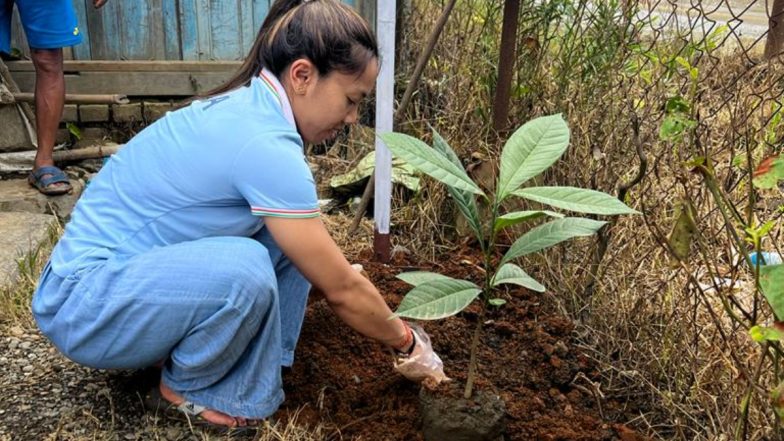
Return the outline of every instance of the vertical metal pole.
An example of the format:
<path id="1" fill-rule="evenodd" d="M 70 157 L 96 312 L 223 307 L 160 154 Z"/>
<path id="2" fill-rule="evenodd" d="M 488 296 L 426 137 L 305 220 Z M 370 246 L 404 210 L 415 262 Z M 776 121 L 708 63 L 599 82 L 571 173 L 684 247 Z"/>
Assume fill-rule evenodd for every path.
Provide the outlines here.
<path id="1" fill-rule="evenodd" d="M 396 0 L 377 0 L 377 31 L 381 61 L 381 70 L 377 80 L 376 97 L 376 134 L 393 131 L 395 44 Z M 376 260 L 383 262 L 389 262 L 391 255 L 391 247 L 389 231 L 390 225 L 391 197 L 392 183 L 391 179 L 392 159 L 391 153 L 377 135 L 376 139 L 374 209 L 374 255 Z"/>

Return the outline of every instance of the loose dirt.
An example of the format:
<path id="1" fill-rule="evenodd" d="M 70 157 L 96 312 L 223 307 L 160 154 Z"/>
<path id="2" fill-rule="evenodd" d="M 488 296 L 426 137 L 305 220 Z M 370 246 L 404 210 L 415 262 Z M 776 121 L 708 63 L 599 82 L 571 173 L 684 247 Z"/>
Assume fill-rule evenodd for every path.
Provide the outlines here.
<path id="1" fill-rule="evenodd" d="M 609 418 L 624 418 L 618 403 L 599 403 L 590 383 L 599 381 L 599 376 L 588 358 L 575 349 L 572 335 L 573 323 L 557 314 L 544 296 L 515 287 L 505 294 L 508 303 L 487 312 L 479 358 L 480 362 L 478 388 L 495 391 L 506 403 L 508 415 L 506 439 L 510 441 L 535 440 L 641 440 L 646 439 Z M 292 411 L 304 405 L 299 421 L 330 421 L 345 438 L 359 437 L 366 440 L 422 440 L 418 404 L 419 386 L 393 373 L 391 356 L 380 347 L 354 333 L 331 312 L 323 299 L 313 299 L 307 314 L 294 367 L 284 377 L 287 400 L 284 408 Z M 430 270 L 479 283 L 482 275 L 477 258 L 469 250 L 434 264 L 399 260 L 388 266 L 371 261 L 367 252 L 361 262 L 390 305 L 397 305 L 411 286 L 395 278 L 401 271 Z M 478 318 L 478 305 L 474 304 L 461 314 L 442 320 L 423 323 L 445 365 L 446 374 L 464 385 L 468 368 L 470 339 Z"/>
<path id="2" fill-rule="evenodd" d="M 576 348 L 571 321 L 557 314 L 550 297 L 513 288 L 503 295 L 508 303 L 487 313 L 479 359 L 479 379 L 476 387 L 496 393 L 506 402 L 507 414 L 506 441 L 539 440 L 607 440 L 640 441 L 646 439 L 620 423 L 636 416 L 621 403 L 604 400 L 591 383 L 600 381 L 598 373 L 587 357 Z M 0 335 L 0 387 L 0 441 L 51 439 L 189 440 L 226 439 L 192 432 L 186 424 L 144 411 L 140 396 L 156 383 L 158 372 L 99 371 L 81 367 L 62 357 L 36 330 L 12 327 Z M 350 330 L 332 312 L 323 299 L 311 298 L 293 368 L 284 373 L 284 387 L 288 398 L 275 417 L 285 422 L 299 411 L 298 424 L 323 425 L 326 440 L 422 441 L 418 395 L 420 387 L 393 372 L 391 355 L 376 344 Z M 476 255 L 468 248 L 430 264 L 403 258 L 388 266 L 372 262 L 368 251 L 359 259 L 390 305 L 396 306 L 410 287 L 394 277 L 402 271 L 429 270 L 478 282 L 482 276 Z M 423 324 L 445 364 L 446 374 L 459 383 L 464 383 L 469 359 L 469 341 L 479 315 L 476 304 L 457 316 Z M 243 435 L 229 439 L 254 439 Z"/>

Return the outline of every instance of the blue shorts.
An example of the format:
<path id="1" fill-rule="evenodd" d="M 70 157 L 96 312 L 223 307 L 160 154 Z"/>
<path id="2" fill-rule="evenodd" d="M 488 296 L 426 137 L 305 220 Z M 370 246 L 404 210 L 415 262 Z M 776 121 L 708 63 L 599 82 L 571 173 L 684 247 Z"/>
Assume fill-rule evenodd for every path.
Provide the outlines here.
<path id="1" fill-rule="evenodd" d="M 82 39 L 74 9 L 71 0 L 0 0 L 0 52 L 10 53 L 11 24 L 13 5 L 16 4 L 30 48 L 35 49 L 56 49 L 74 45 L 80 43 Z"/>

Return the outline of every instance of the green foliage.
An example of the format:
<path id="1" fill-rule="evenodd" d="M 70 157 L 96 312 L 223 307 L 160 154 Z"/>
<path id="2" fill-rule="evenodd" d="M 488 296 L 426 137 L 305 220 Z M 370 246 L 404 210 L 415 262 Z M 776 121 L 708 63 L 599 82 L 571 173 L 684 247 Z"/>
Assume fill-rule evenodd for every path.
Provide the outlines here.
<path id="1" fill-rule="evenodd" d="M 501 213 L 503 199 L 514 196 L 565 210 L 602 215 L 631 214 L 636 212 L 617 199 L 601 192 L 572 187 L 543 187 L 519 188 L 524 184 L 544 171 L 560 158 L 567 148 L 569 141 L 569 128 L 560 114 L 534 119 L 516 130 L 506 143 L 501 154 L 500 172 L 495 195 L 486 195 L 466 174 L 457 156 L 448 144 L 437 132 L 433 131 L 433 149 L 418 139 L 400 133 L 388 133 L 379 135 L 391 151 L 420 171 L 445 184 L 461 213 L 467 220 L 482 247 L 485 259 L 486 280 L 482 288 L 472 283 L 428 272 L 400 273 L 399 278 L 414 286 L 401 303 L 395 316 L 425 320 L 442 318 L 458 313 L 481 294 L 485 304 L 501 306 L 493 291 L 502 284 L 512 284 L 543 293 L 545 287 L 512 262 L 518 258 L 547 248 L 572 238 L 592 235 L 607 222 L 585 218 L 565 217 L 556 211 L 542 210 Z M 557 219 L 534 227 L 517 239 L 497 265 L 491 263 L 496 247 L 496 233 L 506 227 L 550 216 Z M 476 195 L 484 198 L 493 209 L 488 223 L 480 218 L 475 199 Z M 486 232 L 484 225 L 490 226 Z"/>
<path id="2" fill-rule="evenodd" d="M 606 215 L 637 214 L 635 210 L 631 209 L 622 202 L 605 193 L 597 191 L 572 187 L 532 187 L 515 191 L 514 195 L 519 196 L 537 202 L 570 211 L 585 213 Z"/>
<path id="3" fill-rule="evenodd" d="M 82 136 L 82 134 L 80 128 L 76 125 L 70 122 L 66 122 L 66 127 L 71 135 L 75 137 L 77 140 L 81 140 Z"/>
<path id="4" fill-rule="evenodd" d="M 692 120 L 690 116 L 691 111 L 691 107 L 687 101 L 681 96 L 676 96 L 668 99 L 665 107 L 666 115 L 660 128 L 659 135 L 660 139 L 667 141 L 677 141 L 682 140 L 683 134 L 696 127 L 696 121 Z"/>
<path id="5" fill-rule="evenodd" d="M 562 156 L 568 146 L 569 129 L 560 114 L 538 118 L 527 123 L 515 132 L 507 142 L 503 149 L 501 157 L 500 176 L 498 181 L 496 199 L 500 202 L 510 195 L 528 180 L 538 175 L 549 167 Z"/>
<path id="6" fill-rule="evenodd" d="M 421 271 L 416 271 L 412 272 L 406 272 L 400 274 L 396 277 L 402 280 L 409 284 L 416 286 L 428 282 L 435 280 L 440 280 L 451 279 L 453 278 L 436 273 Z"/>
<path id="7" fill-rule="evenodd" d="M 521 211 L 509 213 L 499 216 L 496 220 L 494 227 L 494 232 L 498 232 L 504 228 L 539 218 L 544 216 L 548 216 L 558 218 L 563 218 L 564 216 L 559 213 L 547 210 L 535 211 L 529 211 Z"/>
<path id="8" fill-rule="evenodd" d="M 769 158 L 763 162 L 754 174 L 753 183 L 755 187 L 762 189 L 772 189 L 778 186 L 779 181 L 784 181 L 784 155 L 780 155 L 780 156 Z"/>
<path id="9" fill-rule="evenodd" d="M 478 194 L 483 195 L 482 191 L 468 176 L 463 168 L 455 164 L 443 155 L 430 148 L 420 140 L 405 134 L 391 132 L 380 135 L 386 144 L 395 146 L 394 154 L 417 169 L 448 186 Z"/>
<path id="10" fill-rule="evenodd" d="M 513 284 L 524 287 L 531 290 L 539 292 L 544 292 L 546 288 L 527 274 L 521 267 L 511 263 L 507 263 L 502 265 L 492 280 L 492 286 L 496 287 L 502 284 Z"/>
<path id="11" fill-rule="evenodd" d="M 767 265 L 760 267 L 760 287 L 766 299 L 770 305 L 777 319 L 780 320 L 784 319 L 784 263 L 777 265 Z"/>
<path id="12" fill-rule="evenodd" d="M 572 238 L 594 235 L 607 222 L 581 218 L 564 218 L 537 226 L 515 241 L 500 262 L 505 263 L 520 257 L 545 249 Z"/>
<path id="13" fill-rule="evenodd" d="M 421 320 L 434 320 L 451 316 L 461 311 L 473 301 L 482 291 L 477 285 L 468 281 L 447 278 L 428 281 L 415 286 L 406 296 L 400 304 L 394 316 L 403 317 Z"/>
<path id="14" fill-rule="evenodd" d="M 767 341 L 784 341 L 784 332 L 776 328 L 766 327 L 757 325 L 750 328 L 749 333 L 753 340 L 759 343 Z"/>

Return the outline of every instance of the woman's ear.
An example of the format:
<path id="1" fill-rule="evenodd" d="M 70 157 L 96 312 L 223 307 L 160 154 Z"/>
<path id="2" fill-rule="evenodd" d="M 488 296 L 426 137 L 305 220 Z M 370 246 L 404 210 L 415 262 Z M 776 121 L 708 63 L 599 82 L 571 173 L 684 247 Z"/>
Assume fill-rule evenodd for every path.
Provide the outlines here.
<path id="1" fill-rule="evenodd" d="M 300 95 L 304 95 L 307 91 L 309 87 L 315 83 L 317 72 L 312 62 L 304 58 L 300 58 L 291 63 L 288 73 L 288 78 L 290 86 L 294 93 Z"/>

